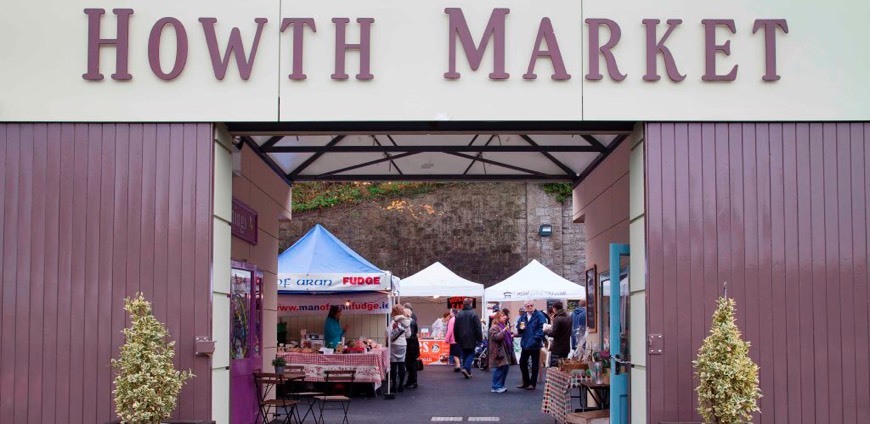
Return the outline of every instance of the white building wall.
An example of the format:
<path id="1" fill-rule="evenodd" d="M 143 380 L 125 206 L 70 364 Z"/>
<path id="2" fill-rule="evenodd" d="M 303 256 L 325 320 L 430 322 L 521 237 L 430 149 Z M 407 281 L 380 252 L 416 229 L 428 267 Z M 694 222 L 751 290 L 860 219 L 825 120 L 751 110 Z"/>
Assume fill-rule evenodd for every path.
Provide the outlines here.
<path id="1" fill-rule="evenodd" d="M 216 424 L 228 424 L 230 416 L 230 387 L 229 354 L 230 326 L 229 322 L 230 312 L 229 291 L 231 260 L 232 159 L 231 151 L 232 147 L 231 136 L 219 125 L 216 130 L 215 145 L 213 238 L 212 303 L 213 307 L 212 338 L 216 343 L 212 361 L 212 418 Z"/>
<path id="2" fill-rule="evenodd" d="M 630 374 L 630 397 L 631 405 L 630 414 L 632 423 L 647 423 L 646 347 L 647 334 L 646 325 L 646 263 L 645 240 L 645 189 L 644 148 L 642 126 L 639 124 L 631 138 L 630 169 L 630 222 L 629 226 L 631 255 L 630 256 L 630 341 L 631 362 L 635 365 Z"/>

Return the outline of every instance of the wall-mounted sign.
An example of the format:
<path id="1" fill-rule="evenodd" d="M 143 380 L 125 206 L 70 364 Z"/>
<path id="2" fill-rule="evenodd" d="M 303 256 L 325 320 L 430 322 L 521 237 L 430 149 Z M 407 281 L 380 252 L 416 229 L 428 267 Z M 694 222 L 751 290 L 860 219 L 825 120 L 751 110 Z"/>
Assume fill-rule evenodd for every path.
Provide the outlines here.
<path id="1" fill-rule="evenodd" d="M 383 121 L 533 121 L 660 120 L 664 121 L 867 120 L 869 115 L 870 79 L 865 77 L 870 50 L 854 47 L 870 33 L 863 17 L 870 13 L 870 2 L 828 0 L 822 14 L 816 2 L 733 0 L 727 2 L 552 0 L 500 0 L 488 2 L 373 0 L 294 1 L 214 0 L 207 3 L 152 0 L 145 2 L 100 2 L 93 0 L 44 0 L 16 3 L 14 12 L 0 14 L 0 39 L 28 40 L 5 45 L 0 77 L 0 121 L 232 122 Z M 215 107 L 228 99 L 246 106 L 238 108 Z M 50 101 L 31 93 L 51 92 Z"/>
<path id="2" fill-rule="evenodd" d="M 258 241 L 258 215 L 256 211 L 233 197 L 232 202 L 232 216 L 231 231 L 232 235 L 250 243 L 256 245 Z"/>

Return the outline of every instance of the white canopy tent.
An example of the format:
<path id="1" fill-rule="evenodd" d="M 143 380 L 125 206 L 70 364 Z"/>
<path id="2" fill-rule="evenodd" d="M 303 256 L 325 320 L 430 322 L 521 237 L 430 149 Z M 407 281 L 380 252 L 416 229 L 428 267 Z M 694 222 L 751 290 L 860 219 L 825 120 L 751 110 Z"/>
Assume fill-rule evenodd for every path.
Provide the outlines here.
<path id="1" fill-rule="evenodd" d="M 431 296 L 453 296 L 476 297 L 483 297 L 484 293 L 484 289 L 483 285 L 463 278 L 454 273 L 438 261 L 428 267 L 402 280 L 402 284 L 398 294 L 403 297 L 418 296 L 416 297 Z"/>
<path id="2" fill-rule="evenodd" d="M 428 333 L 431 324 L 444 313 L 448 311 L 447 298 L 458 297 L 483 298 L 484 294 L 484 286 L 461 277 L 456 274 L 439 262 L 436 262 L 413 275 L 402 279 L 402 284 L 399 290 L 399 295 L 402 301 L 412 303 L 422 333 Z M 478 309 L 478 314 L 482 313 Z"/>
<path id="3" fill-rule="evenodd" d="M 585 299 L 586 293 L 585 288 L 558 275 L 540 263 L 535 259 L 516 273 L 499 283 L 485 289 L 485 302 L 519 301 L 545 299 L 567 299 L 572 298 Z"/>

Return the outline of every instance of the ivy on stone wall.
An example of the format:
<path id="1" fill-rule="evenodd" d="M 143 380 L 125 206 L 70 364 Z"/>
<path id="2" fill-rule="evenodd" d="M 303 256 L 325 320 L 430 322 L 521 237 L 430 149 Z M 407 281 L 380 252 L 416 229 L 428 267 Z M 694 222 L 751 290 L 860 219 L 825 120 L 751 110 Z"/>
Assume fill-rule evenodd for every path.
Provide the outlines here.
<path id="1" fill-rule="evenodd" d="M 573 192 L 572 183 L 545 183 L 540 185 L 544 192 L 554 197 L 558 202 L 563 203 L 567 199 L 571 197 Z"/>
<path id="2" fill-rule="evenodd" d="M 293 184 L 293 212 L 302 212 L 325 209 L 340 206 L 356 205 L 364 201 L 386 199 L 411 195 L 427 193 L 438 189 L 457 184 L 453 183 L 411 182 L 383 182 L 379 183 L 365 182 L 307 182 Z"/>

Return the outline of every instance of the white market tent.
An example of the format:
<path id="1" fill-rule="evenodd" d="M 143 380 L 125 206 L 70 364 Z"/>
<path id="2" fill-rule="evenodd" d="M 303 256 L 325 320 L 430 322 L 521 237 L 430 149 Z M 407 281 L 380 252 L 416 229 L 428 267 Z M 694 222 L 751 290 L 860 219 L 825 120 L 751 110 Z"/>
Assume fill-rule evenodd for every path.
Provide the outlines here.
<path id="1" fill-rule="evenodd" d="M 436 262 L 428 267 L 410 276 L 403 279 L 401 287 L 398 294 L 403 297 L 453 296 L 476 297 L 483 297 L 484 293 L 484 288 L 482 284 L 476 283 L 465 279 L 455 274 L 449 269 L 439 262 Z"/>
<path id="2" fill-rule="evenodd" d="M 484 299 L 488 302 L 518 301 L 544 299 L 568 299 L 572 298 L 585 299 L 586 295 L 585 288 L 558 275 L 540 263 L 536 259 L 531 262 L 513 275 L 499 283 L 485 289 Z"/>

